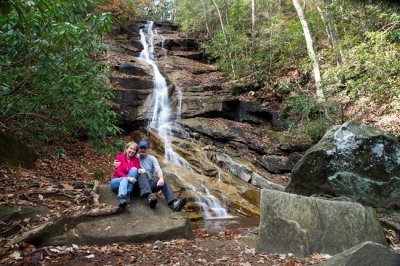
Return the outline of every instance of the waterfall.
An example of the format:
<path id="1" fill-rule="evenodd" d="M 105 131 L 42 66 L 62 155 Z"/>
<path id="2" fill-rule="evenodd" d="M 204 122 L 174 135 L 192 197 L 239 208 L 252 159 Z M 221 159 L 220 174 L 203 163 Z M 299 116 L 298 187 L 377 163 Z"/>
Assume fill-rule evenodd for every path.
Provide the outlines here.
<path id="1" fill-rule="evenodd" d="M 153 22 L 149 22 L 146 26 L 147 31 L 148 41 L 146 41 L 146 37 L 142 29 L 140 30 L 141 42 L 143 46 L 143 50 L 138 58 L 152 66 L 154 78 L 152 101 L 152 112 L 149 121 L 148 127 L 156 130 L 158 134 L 164 141 L 165 152 L 164 153 L 164 163 L 176 166 L 182 166 L 194 172 L 187 161 L 184 158 L 174 151 L 171 141 L 172 133 L 172 113 L 169 95 L 169 89 L 164 78 L 160 72 L 155 62 L 154 43 L 154 36 L 158 35 L 153 33 Z M 196 202 L 200 205 L 204 213 L 205 219 L 226 218 L 230 218 L 225 209 L 217 198 L 210 193 L 209 189 L 203 185 L 203 189 L 200 191 L 181 176 L 176 171 L 175 174 L 188 189 L 202 195 L 202 197 L 196 198 Z M 177 89 L 177 94 L 179 102 L 175 119 L 180 119 L 180 115 L 182 107 L 182 92 L 180 88 Z M 166 50 L 162 46 L 165 58 L 167 55 Z"/>

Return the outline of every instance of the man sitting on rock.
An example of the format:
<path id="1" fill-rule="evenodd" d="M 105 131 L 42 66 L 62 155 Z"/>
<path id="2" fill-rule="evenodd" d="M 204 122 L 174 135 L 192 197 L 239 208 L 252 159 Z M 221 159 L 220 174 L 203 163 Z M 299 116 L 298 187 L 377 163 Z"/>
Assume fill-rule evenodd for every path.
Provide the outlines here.
<path id="1" fill-rule="evenodd" d="M 170 207 L 173 211 L 177 212 L 181 211 L 186 203 L 186 198 L 177 199 L 168 183 L 164 179 L 162 170 L 156 158 L 149 154 L 150 146 L 149 142 L 146 140 L 142 140 L 138 143 L 139 151 L 137 157 L 140 162 L 140 169 L 138 170 L 139 174 L 137 178 L 137 183 L 139 187 L 140 191 L 140 196 L 144 198 L 148 198 L 150 208 L 155 208 L 157 203 L 157 198 L 155 193 L 161 190 L 164 196 L 166 201 Z M 114 161 L 114 167 L 118 167 L 118 163 Z"/>

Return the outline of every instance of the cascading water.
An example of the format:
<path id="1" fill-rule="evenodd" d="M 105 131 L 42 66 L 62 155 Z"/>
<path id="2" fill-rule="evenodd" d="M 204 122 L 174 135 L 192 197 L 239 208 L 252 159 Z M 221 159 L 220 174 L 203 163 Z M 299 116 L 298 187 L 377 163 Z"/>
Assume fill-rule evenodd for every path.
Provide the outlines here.
<path id="1" fill-rule="evenodd" d="M 153 22 L 149 22 L 146 26 L 147 30 L 148 41 L 146 41 L 146 37 L 142 29 L 140 30 L 141 42 L 143 46 L 143 50 L 138 58 L 152 66 L 154 77 L 152 111 L 148 127 L 156 130 L 159 135 L 164 141 L 165 152 L 164 155 L 164 163 L 176 166 L 182 166 L 192 171 L 193 172 L 188 162 L 182 157 L 174 151 L 171 143 L 172 131 L 171 107 L 169 97 L 169 90 L 165 79 L 161 74 L 155 62 L 154 45 L 154 41 Z M 187 188 L 203 196 L 196 198 L 196 202 L 201 206 L 204 212 L 204 219 L 229 218 L 231 217 L 223 207 L 218 199 L 210 193 L 209 189 L 204 186 L 200 192 L 191 184 L 185 180 L 182 176 L 177 173 L 174 174 L 184 183 Z M 179 101 L 176 119 L 180 118 L 181 107 L 182 103 L 182 93 L 179 87 L 177 92 Z M 167 56 L 165 52 L 163 56 Z"/>

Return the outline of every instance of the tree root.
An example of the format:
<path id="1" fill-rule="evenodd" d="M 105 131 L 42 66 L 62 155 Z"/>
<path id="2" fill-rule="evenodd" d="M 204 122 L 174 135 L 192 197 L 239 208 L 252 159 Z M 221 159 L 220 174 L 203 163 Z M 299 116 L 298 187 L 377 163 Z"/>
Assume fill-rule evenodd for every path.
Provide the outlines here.
<path id="1" fill-rule="evenodd" d="M 64 233 L 65 229 L 74 227 L 78 224 L 90 220 L 94 217 L 106 216 L 115 214 L 119 213 L 123 210 L 116 206 L 102 204 L 89 210 L 85 210 L 77 211 L 72 210 L 65 215 L 55 220 L 46 223 L 32 229 L 33 230 L 28 231 L 16 236 L 8 241 L 6 246 L 10 246 L 16 244 L 20 242 L 37 243 L 42 242 L 46 237 L 58 235 Z"/>
<path id="2" fill-rule="evenodd" d="M 393 230 L 398 234 L 400 234 L 400 223 L 393 220 L 387 217 L 380 217 L 379 220 L 382 226 L 389 228 Z"/>
<path id="3" fill-rule="evenodd" d="M 106 216 L 119 213 L 123 210 L 117 206 L 102 204 L 99 203 L 99 196 L 97 193 L 99 182 L 95 180 L 92 190 L 89 192 L 88 201 L 93 203 L 93 207 L 88 210 L 79 210 L 80 207 L 70 209 L 61 217 L 38 226 L 28 231 L 22 233 L 9 240 L 5 246 L 10 246 L 20 242 L 39 243 L 50 236 L 60 235 L 69 229 L 74 227 L 80 223 L 91 220 L 95 217 Z M 47 194 L 56 193 L 60 191 L 51 191 Z M 24 192 L 23 196 L 29 198 Z"/>

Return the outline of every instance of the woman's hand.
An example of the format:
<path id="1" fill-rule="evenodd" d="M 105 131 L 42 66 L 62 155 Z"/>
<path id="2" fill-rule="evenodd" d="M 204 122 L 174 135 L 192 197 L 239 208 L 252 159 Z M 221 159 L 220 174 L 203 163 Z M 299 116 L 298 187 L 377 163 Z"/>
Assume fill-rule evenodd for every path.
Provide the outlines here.
<path id="1" fill-rule="evenodd" d="M 131 177 L 127 177 L 128 181 L 129 182 L 133 184 L 138 181 L 136 179 Z"/>
<path id="2" fill-rule="evenodd" d="M 139 174 L 144 174 L 146 172 L 145 169 L 139 168 L 138 171 Z"/>
<path id="3" fill-rule="evenodd" d="M 117 168 L 121 165 L 121 162 L 117 160 L 116 159 L 113 163 L 113 167 L 116 169 Z"/>

